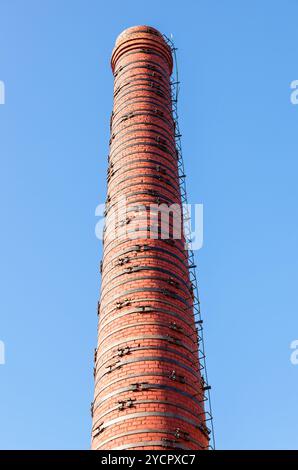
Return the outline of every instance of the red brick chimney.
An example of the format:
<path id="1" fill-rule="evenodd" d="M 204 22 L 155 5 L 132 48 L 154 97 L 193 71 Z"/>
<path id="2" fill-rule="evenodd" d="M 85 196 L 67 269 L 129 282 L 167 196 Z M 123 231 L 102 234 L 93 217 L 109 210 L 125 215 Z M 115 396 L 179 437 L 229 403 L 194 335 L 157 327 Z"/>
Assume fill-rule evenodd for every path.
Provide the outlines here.
<path id="1" fill-rule="evenodd" d="M 164 38 L 156 29 L 144 25 L 126 29 L 117 39 L 111 61 L 114 78 L 114 106 L 111 118 L 111 132 L 108 177 L 108 192 L 103 250 L 101 296 L 99 308 L 98 344 L 95 354 L 95 392 L 92 407 L 93 424 L 92 431 L 92 449 L 136 450 L 149 449 L 165 450 L 174 449 L 198 450 L 208 448 L 208 434 L 205 422 L 204 401 L 204 382 L 201 378 L 196 331 L 193 310 L 193 294 L 189 276 L 188 257 L 183 236 L 178 239 L 164 237 L 160 219 L 158 235 L 154 238 L 148 232 L 158 221 L 156 213 L 148 217 L 150 205 L 175 204 L 179 225 L 181 221 L 179 210 L 181 206 L 175 139 L 175 126 L 173 122 L 170 79 L 173 65 L 172 52 Z M 122 213 L 117 206 L 120 197 L 126 199 L 126 212 Z M 121 228 L 114 238 L 114 231 Z M 116 214 L 116 222 L 110 214 Z"/>

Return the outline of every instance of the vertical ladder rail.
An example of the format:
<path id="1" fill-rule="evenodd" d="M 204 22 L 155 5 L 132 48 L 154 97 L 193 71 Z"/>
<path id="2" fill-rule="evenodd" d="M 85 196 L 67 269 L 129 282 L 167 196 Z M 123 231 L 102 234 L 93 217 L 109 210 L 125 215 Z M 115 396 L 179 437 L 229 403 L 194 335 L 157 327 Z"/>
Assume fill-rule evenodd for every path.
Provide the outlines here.
<path id="1" fill-rule="evenodd" d="M 198 333 L 198 347 L 201 370 L 202 376 L 204 380 L 204 387 L 206 391 L 205 404 L 205 408 L 206 422 L 208 422 L 211 429 L 209 429 L 210 434 L 209 449 L 211 450 L 215 449 L 215 438 L 211 402 L 210 387 L 208 383 L 208 376 L 207 371 L 203 327 L 203 321 L 201 316 L 201 312 L 199 296 L 199 291 L 196 273 L 196 269 L 194 252 L 192 248 L 192 241 L 191 220 L 187 200 L 187 196 L 184 165 L 178 115 L 178 99 L 180 86 L 178 71 L 176 48 L 173 42 L 173 40 L 164 35 L 164 38 L 171 49 L 174 60 L 174 80 L 171 84 L 172 98 L 172 113 L 175 126 L 175 137 L 177 154 L 179 179 L 180 185 L 181 199 L 183 207 L 183 227 L 186 244 L 186 248 L 188 251 L 188 259 L 190 278 L 193 287 L 194 303 L 194 312 L 195 322 Z"/>

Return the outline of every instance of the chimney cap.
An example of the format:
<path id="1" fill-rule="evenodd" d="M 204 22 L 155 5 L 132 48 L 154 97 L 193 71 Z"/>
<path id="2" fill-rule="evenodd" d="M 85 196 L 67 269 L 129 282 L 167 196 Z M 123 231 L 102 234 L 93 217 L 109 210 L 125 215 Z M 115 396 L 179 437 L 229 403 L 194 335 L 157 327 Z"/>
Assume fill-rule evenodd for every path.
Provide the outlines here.
<path id="1" fill-rule="evenodd" d="M 172 73 L 173 65 L 173 61 L 171 49 L 160 32 L 154 27 L 146 25 L 140 25 L 127 28 L 120 33 L 116 40 L 111 59 L 111 66 L 114 73 L 116 64 L 119 59 L 125 52 L 141 48 L 150 48 L 155 49 L 164 56 L 168 64 L 170 73 Z"/>
<path id="2" fill-rule="evenodd" d="M 154 34 L 158 36 L 162 37 L 162 34 L 155 28 L 151 26 L 147 25 L 135 25 L 137 26 L 132 26 L 125 29 L 119 34 L 116 40 L 115 44 L 116 44 L 127 36 L 134 34 L 145 33 Z"/>

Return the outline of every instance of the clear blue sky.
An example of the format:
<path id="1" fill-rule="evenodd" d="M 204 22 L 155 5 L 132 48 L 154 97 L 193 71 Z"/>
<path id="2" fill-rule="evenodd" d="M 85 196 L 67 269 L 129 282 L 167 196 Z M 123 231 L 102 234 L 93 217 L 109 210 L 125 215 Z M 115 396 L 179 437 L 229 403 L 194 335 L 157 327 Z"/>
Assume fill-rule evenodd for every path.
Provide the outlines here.
<path id="1" fill-rule="evenodd" d="M 168 34 L 173 33 L 178 48 L 181 83 L 180 119 L 190 201 L 204 204 L 204 248 L 197 253 L 202 304 L 218 449 L 297 448 L 297 402 L 298 368 L 290 363 L 290 342 L 298 338 L 297 251 L 298 144 L 297 139 L 298 107 L 290 104 L 290 82 L 298 78 L 297 46 L 298 42 L 298 4 L 296 0 L 282 0 L 120 1 L 105 2 L 92 0 L 0 0 L 0 78 L 6 85 L 6 104 L 0 107 L 0 199 L 1 203 L 0 338 L 6 344 L 6 364 L 0 366 L 0 448 L 74 449 L 88 448 L 90 440 L 90 404 L 93 392 L 93 349 L 96 343 L 96 306 L 99 293 L 101 245 L 94 235 L 96 205 L 105 199 L 110 114 L 112 105 L 112 77 L 109 60 L 115 38 L 124 28 L 137 24 L 149 24 Z"/>

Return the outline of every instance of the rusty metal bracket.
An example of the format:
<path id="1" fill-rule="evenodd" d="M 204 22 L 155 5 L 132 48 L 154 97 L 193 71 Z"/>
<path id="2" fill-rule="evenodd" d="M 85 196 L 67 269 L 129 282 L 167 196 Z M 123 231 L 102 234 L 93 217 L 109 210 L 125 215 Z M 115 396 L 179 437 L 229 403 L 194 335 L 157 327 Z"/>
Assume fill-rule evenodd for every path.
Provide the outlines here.
<path id="1" fill-rule="evenodd" d="M 124 400 L 118 401 L 119 407 L 118 405 L 118 410 L 121 411 L 127 408 L 132 408 L 134 405 L 134 401 L 135 403 L 136 399 L 130 398 L 126 399 L 128 400 Z"/>
<path id="2" fill-rule="evenodd" d="M 131 390 L 135 392 L 139 391 L 143 391 L 145 388 L 146 390 L 150 389 L 150 384 L 147 382 L 139 382 L 135 383 L 132 383 L 131 386 Z"/>
<path id="3" fill-rule="evenodd" d="M 133 299 L 127 298 L 122 301 L 117 301 L 116 304 L 116 308 L 119 309 L 124 308 L 122 307 L 129 306 L 131 304 L 131 300 Z"/>
<path id="4" fill-rule="evenodd" d="M 174 381 L 177 381 L 181 383 L 186 383 L 185 377 L 180 375 L 177 375 L 175 370 L 174 370 L 169 374 L 169 378 Z"/>
<path id="5" fill-rule="evenodd" d="M 172 321 L 172 322 L 169 323 L 169 327 L 174 330 L 178 332 L 183 332 L 183 328 L 179 325 L 177 325 L 177 323 Z"/>
<path id="6" fill-rule="evenodd" d="M 132 349 L 128 346 L 126 346 L 122 348 L 118 348 L 118 353 L 116 354 L 120 357 L 123 357 L 125 355 L 130 354 L 131 350 Z"/>
<path id="7" fill-rule="evenodd" d="M 129 263 L 130 259 L 129 257 L 119 257 L 116 263 L 116 266 L 121 266 L 125 264 Z"/>
<path id="8" fill-rule="evenodd" d="M 181 430 L 181 428 L 176 428 L 175 431 L 175 437 L 178 439 L 182 439 L 188 441 L 189 441 L 189 433 L 185 431 Z"/>

